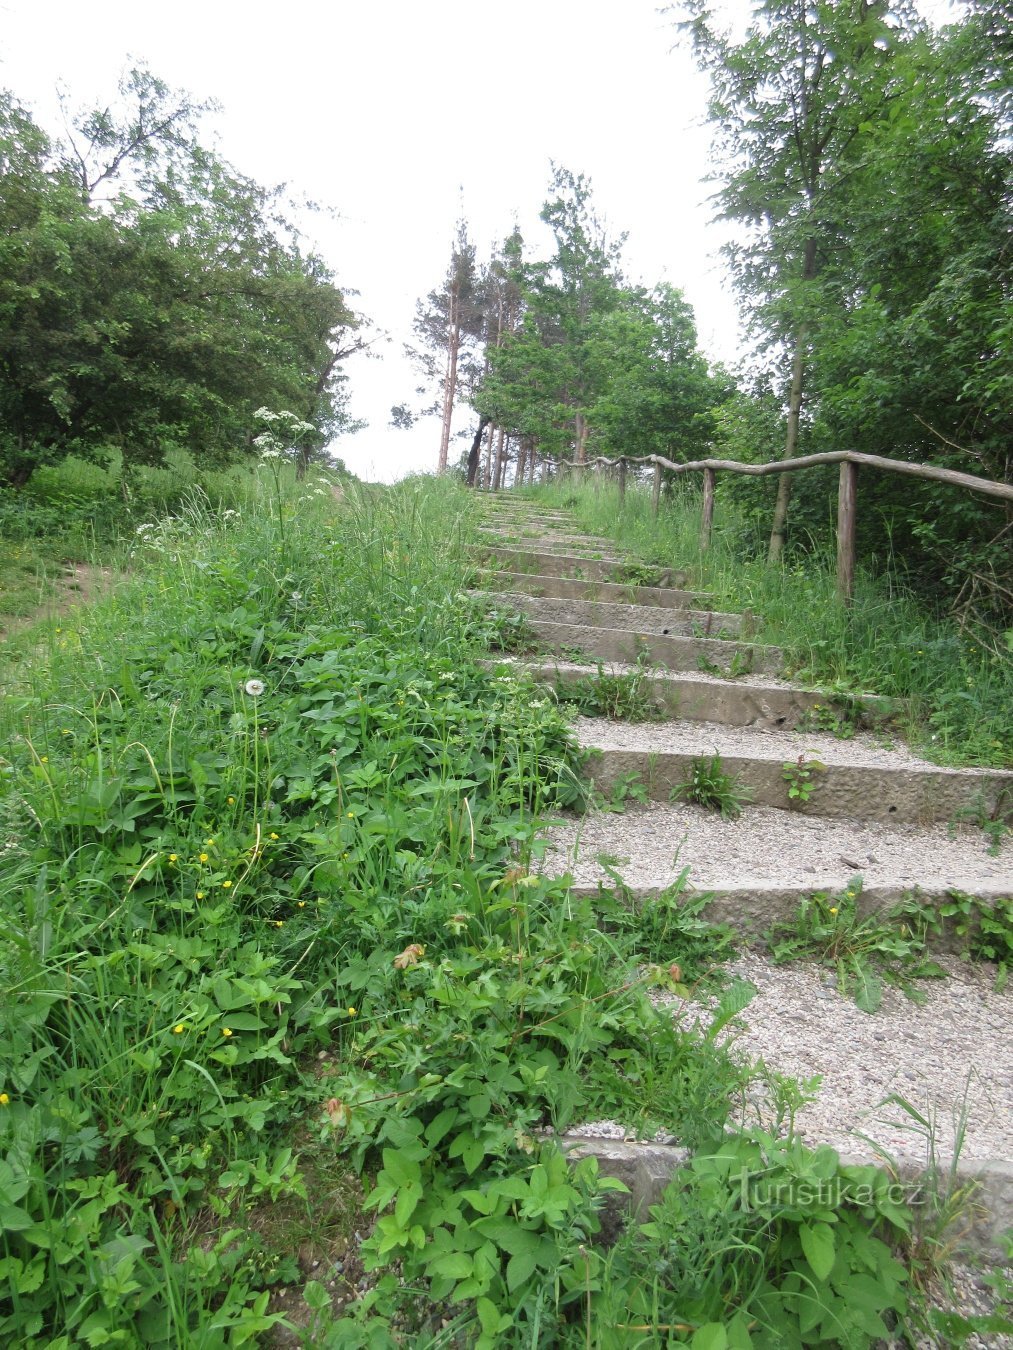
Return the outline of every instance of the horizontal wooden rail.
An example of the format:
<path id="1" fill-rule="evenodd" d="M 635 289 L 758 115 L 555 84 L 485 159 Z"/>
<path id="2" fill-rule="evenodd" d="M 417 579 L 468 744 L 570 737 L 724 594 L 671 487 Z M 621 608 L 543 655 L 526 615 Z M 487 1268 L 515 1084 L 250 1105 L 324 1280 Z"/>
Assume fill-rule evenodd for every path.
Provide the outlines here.
<path id="1" fill-rule="evenodd" d="M 604 457 L 583 461 L 543 460 L 545 464 L 573 472 L 587 469 L 618 468 L 620 496 L 625 497 L 627 466 L 653 465 L 652 514 L 658 515 L 663 469 L 675 474 L 703 472 L 703 505 L 700 542 L 703 551 L 709 547 L 713 516 L 715 476 L 718 471 L 758 476 L 793 472 L 821 465 L 838 464 L 840 468 L 837 537 L 837 589 L 845 603 L 850 602 L 854 583 L 858 468 L 862 466 L 959 487 L 1013 503 L 1013 485 L 941 467 L 851 451 L 831 451 L 755 465 L 721 458 L 676 463 L 660 455 Z"/>

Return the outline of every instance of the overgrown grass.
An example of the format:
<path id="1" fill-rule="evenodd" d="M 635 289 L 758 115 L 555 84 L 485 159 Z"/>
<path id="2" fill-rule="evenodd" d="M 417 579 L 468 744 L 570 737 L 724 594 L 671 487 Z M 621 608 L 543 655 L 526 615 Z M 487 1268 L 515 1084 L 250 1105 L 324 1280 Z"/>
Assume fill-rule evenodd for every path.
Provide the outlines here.
<path id="1" fill-rule="evenodd" d="M 71 562 L 120 569 L 128 563 L 137 525 L 179 512 L 196 491 L 212 510 L 242 509 L 258 499 L 265 485 L 251 465 L 214 472 L 199 471 L 187 455 L 176 451 L 163 467 L 136 466 L 124 474 L 118 455 L 111 454 L 107 467 L 71 457 L 52 467 L 39 468 L 22 491 L 0 490 L 0 631 L 6 619 L 29 617 L 47 603 L 61 600 L 60 582 Z"/>
<path id="2" fill-rule="evenodd" d="M 782 565 L 771 567 L 765 562 L 765 542 L 731 502 L 718 498 L 711 548 L 703 554 L 699 546 L 700 498 L 688 484 L 663 497 L 658 519 L 652 517 L 648 485 L 630 486 L 622 503 L 616 488 L 561 481 L 535 490 L 535 500 L 571 509 L 582 526 L 615 539 L 635 557 L 664 567 L 689 568 L 696 585 L 714 595 L 717 609 L 750 609 L 761 618 L 756 640 L 783 648 L 788 676 L 834 691 L 872 692 L 905 702 L 900 721 L 907 738 L 938 763 L 1003 767 L 1013 764 L 1013 634 L 959 625 L 944 614 L 931 613 L 889 571 L 876 575 L 859 566 L 853 605 L 845 608 L 836 595 L 835 562 L 828 543 L 791 557 Z"/>
<path id="3" fill-rule="evenodd" d="M 294 1285 L 310 1345 L 438 1344 L 446 1317 L 475 1345 L 562 1344 L 599 1320 L 586 1301 L 602 1259 L 589 1250 L 603 1187 L 591 1162 L 571 1171 L 548 1131 L 596 1110 L 703 1145 L 720 1137 L 745 1075 L 711 1034 L 676 1027 L 647 997 L 683 958 L 678 929 L 650 912 L 608 926 L 562 882 L 533 876 L 527 864 L 538 818 L 582 798 L 579 758 L 561 711 L 523 678 L 485 670 L 490 628 L 461 590 L 473 501 L 446 483 L 412 482 L 382 494 L 350 487 L 340 508 L 322 483 L 299 488 L 270 475 L 225 510 L 196 490 L 170 515 L 135 526 L 126 574 L 114 593 L 7 646 L 3 669 L 0 888 L 0 1324 L 6 1345 L 211 1346 L 266 1342 L 286 1315 L 272 1291 Z M 361 1252 L 374 1284 L 352 1318 L 338 1316 L 305 1251 L 331 1261 L 367 1226 L 352 1173 L 361 1169 L 375 1229 Z"/>

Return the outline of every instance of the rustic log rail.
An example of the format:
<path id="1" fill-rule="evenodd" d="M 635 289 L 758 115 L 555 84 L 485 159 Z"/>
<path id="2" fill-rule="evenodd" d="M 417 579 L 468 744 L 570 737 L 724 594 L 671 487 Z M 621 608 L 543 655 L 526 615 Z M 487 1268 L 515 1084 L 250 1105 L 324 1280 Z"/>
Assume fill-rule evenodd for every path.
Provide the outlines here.
<path id="1" fill-rule="evenodd" d="M 676 463 L 662 456 L 652 455 L 637 457 L 623 456 L 582 461 L 543 460 L 544 464 L 572 472 L 593 468 L 599 476 L 604 467 L 617 468 L 620 497 L 625 498 L 628 466 L 653 464 L 652 515 L 658 515 L 663 470 L 667 469 L 676 475 L 697 472 L 703 473 L 703 499 L 700 541 L 701 551 L 709 547 L 713 521 L 715 480 L 718 471 L 760 476 L 797 471 L 819 465 L 840 464 L 837 534 L 837 590 L 843 601 L 848 604 L 852 597 L 855 567 L 855 536 L 858 468 L 862 466 L 956 486 L 1013 503 L 1013 485 L 949 469 L 853 451 L 831 451 L 761 464 L 715 459 Z"/>

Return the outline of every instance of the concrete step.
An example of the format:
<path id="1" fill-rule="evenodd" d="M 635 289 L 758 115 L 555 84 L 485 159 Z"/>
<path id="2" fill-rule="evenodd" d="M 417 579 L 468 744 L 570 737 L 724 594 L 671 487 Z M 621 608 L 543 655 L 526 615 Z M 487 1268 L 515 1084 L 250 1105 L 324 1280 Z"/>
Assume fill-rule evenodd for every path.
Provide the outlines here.
<path id="1" fill-rule="evenodd" d="M 568 625 L 582 625 L 590 629 L 629 629 L 633 631 L 661 635 L 728 638 L 737 636 L 742 626 L 742 616 L 738 614 L 657 606 L 641 606 L 613 602 L 538 596 L 510 591 L 472 592 L 488 598 L 494 605 L 513 608 L 526 614 L 530 619 Z"/>
<path id="2" fill-rule="evenodd" d="M 579 718 L 575 727 L 580 745 L 596 752 L 587 766 L 587 773 L 606 794 L 625 777 L 638 778 L 651 801 L 664 801 L 689 778 L 694 761 L 720 756 L 721 768 L 754 803 L 811 816 L 852 818 L 916 824 L 990 818 L 1013 799 L 1013 771 L 940 768 L 901 746 L 887 745 L 864 732 L 845 742 L 828 735 L 681 720 L 651 725 L 614 722 L 601 718 Z M 790 799 L 790 787 L 804 786 L 808 797 Z M 796 766 L 786 776 L 785 765 Z"/>
<path id="3" fill-rule="evenodd" d="M 924 901 L 938 903 L 954 890 L 991 903 L 1013 895 L 1013 855 L 1008 847 L 996 856 L 989 854 L 990 838 L 977 826 L 915 825 L 847 817 L 828 820 L 764 806 L 750 807 L 737 820 L 726 820 L 707 808 L 689 803 L 630 803 L 621 814 L 597 810 L 553 825 L 543 832 L 547 847 L 539 867 L 550 876 L 570 875 L 575 893 L 592 894 L 616 887 L 616 874 L 635 897 L 653 896 L 674 886 L 688 868 L 688 894 L 704 892 L 714 898 L 706 913 L 716 922 L 727 922 L 747 934 L 758 934 L 793 915 L 802 899 L 817 893 L 837 895 L 861 875 L 860 913 L 883 911 L 917 892 Z"/>
<path id="4" fill-rule="evenodd" d="M 726 674 L 731 678 L 746 673 L 775 674 L 783 667 L 782 655 L 778 649 L 742 642 L 658 634 L 646 630 L 593 628 L 578 624 L 564 624 L 535 618 L 528 620 L 528 627 L 547 650 L 559 653 L 574 661 L 586 660 L 637 664 L 643 660 L 652 665 L 675 671 L 704 670 L 710 673 Z"/>
<path id="5" fill-rule="evenodd" d="M 534 574 L 543 576 L 574 577 L 585 580 L 624 583 L 641 581 L 652 586 L 685 586 L 688 575 L 683 571 L 660 567 L 647 567 L 618 556 L 591 558 L 551 551 L 511 549 L 480 544 L 471 548 L 472 555 L 479 564 L 495 563 L 499 569 L 522 574 Z"/>
<path id="6" fill-rule="evenodd" d="M 575 552 L 590 549 L 611 553 L 615 547 L 615 541 L 574 529 L 568 530 L 551 524 L 486 522 L 477 526 L 483 542 L 528 548 L 564 548 L 569 544 Z"/>
<path id="7" fill-rule="evenodd" d="M 706 608 L 711 597 L 705 593 L 672 587 L 657 587 L 581 580 L 567 577 L 520 574 L 497 570 L 488 570 L 483 573 L 484 581 L 495 590 L 513 593 L 517 592 L 556 598 L 620 603 L 629 605 L 658 606 L 671 609 Z"/>
<path id="8" fill-rule="evenodd" d="M 845 716 L 844 708 L 836 708 L 831 695 L 762 676 L 744 676 L 735 681 L 717 678 L 698 671 L 670 673 L 628 663 L 592 664 L 531 658 L 496 663 L 522 669 L 557 691 L 562 699 L 577 684 L 598 679 L 636 681 L 638 690 L 660 713 L 690 721 L 721 723 L 727 726 L 753 726 L 771 729 L 786 727 L 792 729 L 815 710 L 824 710 L 829 715 Z M 871 720 L 884 720 L 897 712 L 897 705 L 871 696 L 862 696 L 861 702 Z"/>

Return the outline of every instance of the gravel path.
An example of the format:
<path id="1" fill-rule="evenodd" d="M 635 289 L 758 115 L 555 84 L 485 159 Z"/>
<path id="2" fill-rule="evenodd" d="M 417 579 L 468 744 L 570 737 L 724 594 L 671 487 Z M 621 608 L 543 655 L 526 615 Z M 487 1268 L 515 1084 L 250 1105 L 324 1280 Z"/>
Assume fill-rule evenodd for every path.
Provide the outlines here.
<path id="1" fill-rule="evenodd" d="M 880 1010 L 867 1015 L 836 989 L 836 976 L 819 965 L 795 963 L 777 967 L 756 951 L 742 955 L 728 971 L 753 983 L 758 994 L 740 1018 L 742 1027 L 731 1040 L 735 1054 L 804 1081 L 820 1074 L 823 1084 L 815 1101 L 801 1109 L 796 1123 L 807 1144 L 827 1143 L 842 1152 L 872 1155 L 872 1148 L 855 1135 L 855 1130 L 870 1136 L 894 1156 L 916 1162 L 926 1159 L 926 1141 L 900 1107 L 881 1107 L 884 1098 L 896 1093 L 937 1123 L 937 1147 L 943 1156 L 952 1157 L 958 1119 L 966 1112 L 965 1160 L 1013 1158 L 1013 987 L 995 992 L 995 968 L 941 956 L 949 978 L 918 982 L 926 1001 L 918 1005 L 900 991 L 887 986 Z M 761 1092 L 743 1106 L 742 1120 L 764 1123 L 770 1108 Z"/>
<path id="2" fill-rule="evenodd" d="M 836 975 L 822 966 L 802 961 L 776 966 L 759 951 L 747 950 L 725 968 L 729 976 L 747 980 L 758 992 L 723 1037 L 735 1057 L 805 1082 L 819 1077 L 812 1087 L 813 1100 L 797 1111 L 796 1130 L 807 1146 L 829 1145 L 842 1153 L 875 1159 L 878 1147 L 898 1160 L 920 1165 L 928 1161 L 926 1135 L 900 1106 L 884 1104 L 892 1094 L 901 1097 L 935 1125 L 937 1156 L 945 1162 L 952 1158 L 958 1129 L 965 1128 L 961 1157 L 970 1162 L 1013 1157 L 1013 985 L 996 992 L 996 967 L 941 956 L 947 977 L 916 982 L 921 1003 L 887 985 L 878 1012 L 866 1014 L 837 989 Z M 689 1000 L 658 992 L 652 998 L 685 1026 L 708 1026 L 715 999 Z M 742 1126 L 774 1127 L 771 1096 L 760 1081 L 734 1115 Z M 633 1137 L 616 1121 L 604 1120 L 569 1129 L 574 1136 L 619 1139 Z M 671 1136 L 657 1136 L 659 1142 L 674 1142 Z"/>
<path id="3" fill-rule="evenodd" d="M 629 808 L 622 814 L 597 812 L 546 830 L 545 871 L 570 872 L 579 887 L 609 880 L 598 858 L 606 857 L 632 889 L 670 886 L 688 865 L 693 886 L 699 890 L 779 886 L 840 889 L 856 873 L 862 874 L 867 888 L 908 889 L 931 880 L 934 889 L 981 887 L 993 891 L 1007 889 L 1013 896 L 1013 845 L 1008 840 L 995 857 L 988 853 L 989 838 L 976 827 L 889 825 L 846 818 L 809 817 L 759 805 L 749 808 L 737 821 L 728 821 L 706 808 L 690 804 L 653 803 Z"/>
<path id="4" fill-rule="evenodd" d="M 859 731 L 852 739 L 842 740 L 826 733 L 728 726 L 722 724 L 673 720 L 655 724 L 618 722 L 603 718 L 578 717 L 575 723 L 576 733 L 581 746 L 612 750 L 649 751 L 667 753 L 750 757 L 781 762 L 796 758 L 799 754 L 818 759 L 829 765 L 845 765 L 924 769 L 947 774 L 975 776 L 980 770 L 942 768 L 918 756 L 903 743 Z M 1013 772 L 1003 775 L 994 770 L 994 775 L 1008 777 L 1013 784 Z"/>
<path id="5" fill-rule="evenodd" d="M 605 661 L 599 664 L 606 675 L 634 675 L 662 678 L 668 674 L 675 674 L 679 681 L 697 682 L 708 685 L 743 686 L 760 689 L 800 690 L 811 693 L 824 693 L 818 689 L 808 687 L 778 676 L 764 673 L 750 673 L 738 675 L 734 679 L 722 680 L 710 673 L 698 670 L 679 670 L 671 672 L 661 665 L 653 664 L 645 668 L 628 662 Z M 534 657 L 506 655 L 496 659 L 496 664 L 514 664 L 523 669 L 552 667 L 563 673 L 584 674 L 592 677 L 598 673 L 599 665 L 565 661 L 550 655 Z M 872 695 L 859 695 L 861 699 Z M 824 694 L 828 704 L 830 699 Z"/>

